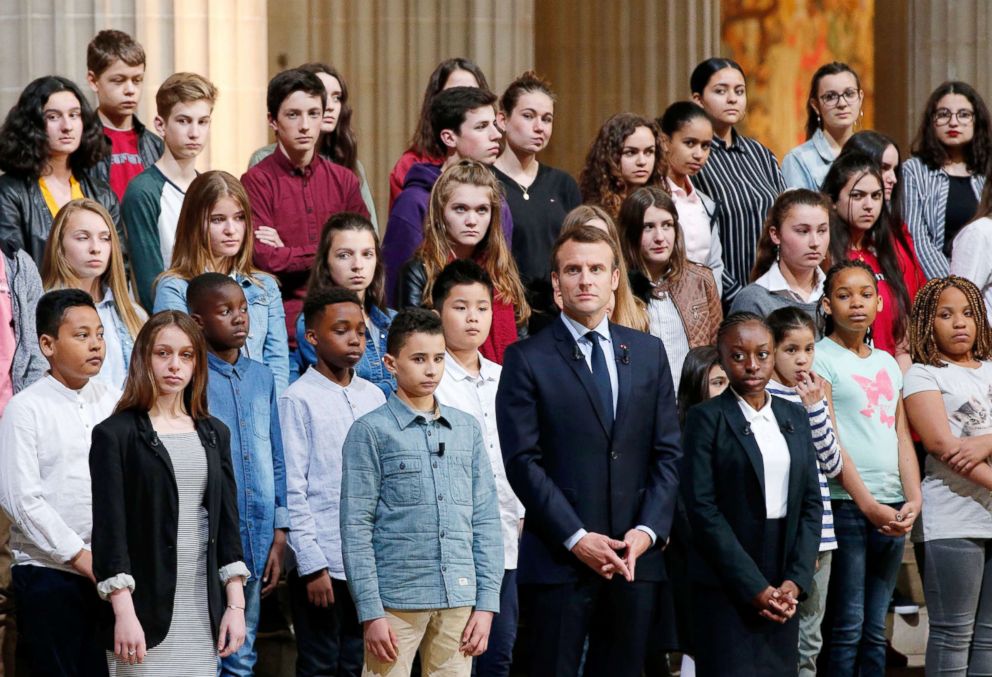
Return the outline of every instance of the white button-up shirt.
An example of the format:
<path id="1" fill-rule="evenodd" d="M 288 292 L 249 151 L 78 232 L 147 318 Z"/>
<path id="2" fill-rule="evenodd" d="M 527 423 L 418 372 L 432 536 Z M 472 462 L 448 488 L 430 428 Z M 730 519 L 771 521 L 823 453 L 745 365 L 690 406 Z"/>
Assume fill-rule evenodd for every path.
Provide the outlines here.
<path id="1" fill-rule="evenodd" d="M 90 548 L 92 524 L 92 507 L 89 458 L 92 429 L 112 414 L 121 393 L 104 382 L 91 380 L 79 391 L 68 388 L 49 373 L 11 399 L 0 421 L 0 504 L 13 521 L 10 543 L 15 565 L 32 564 L 74 573 L 68 562 L 81 550 Z"/>
<path id="2" fill-rule="evenodd" d="M 800 303 L 814 303 L 819 301 L 823 294 L 823 286 L 825 279 L 825 275 L 820 268 L 814 268 L 814 287 L 808 296 L 797 291 L 791 287 L 781 271 L 779 262 L 775 262 L 765 274 L 756 279 L 754 283 L 773 293 L 785 296 Z"/>
<path id="3" fill-rule="evenodd" d="M 767 519 L 777 519 L 785 517 L 787 512 L 789 474 L 791 465 L 791 457 L 788 446 L 772 409 L 772 395 L 766 395 L 766 403 L 760 410 L 756 410 L 734 391 L 737 400 L 761 453 L 764 475 L 766 514 Z"/>
<path id="4" fill-rule="evenodd" d="M 524 507 L 513 491 L 506 476 L 497 429 L 495 399 L 502 367 L 479 354 L 481 372 L 476 376 L 470 375 L 455 358 L 446 352 L 445 359 L 445 372 L 435 394 L 438 401 L 447 406 L 459 409 L 473 416 L 481 428 L 494 477 L 497 491 L 504 551 L 504 569 L 517 569 L 519 520 L 524 518 Z"/>

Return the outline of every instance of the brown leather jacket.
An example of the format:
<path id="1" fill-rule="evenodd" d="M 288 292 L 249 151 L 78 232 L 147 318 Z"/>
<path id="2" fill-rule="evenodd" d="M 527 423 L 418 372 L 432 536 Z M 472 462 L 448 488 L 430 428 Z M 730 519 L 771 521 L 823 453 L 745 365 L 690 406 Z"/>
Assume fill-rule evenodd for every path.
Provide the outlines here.
<path id="1" fill-rule="evenodd" d="M 674 286 L 664 282 L 659 286 L 659 290 L 667 290 L 672 296 L 675 305 L 682 319 L 690 348 L 715 344 L 717 330 L 723 318 L 722 308 L 711 269 L 703 265 L 687 261 L 679 280 Z M 646 304 L 650 303 L 654 289 L 646 276 L 639 272 L 631 272 L 629 276 L 633 294 Z"/>

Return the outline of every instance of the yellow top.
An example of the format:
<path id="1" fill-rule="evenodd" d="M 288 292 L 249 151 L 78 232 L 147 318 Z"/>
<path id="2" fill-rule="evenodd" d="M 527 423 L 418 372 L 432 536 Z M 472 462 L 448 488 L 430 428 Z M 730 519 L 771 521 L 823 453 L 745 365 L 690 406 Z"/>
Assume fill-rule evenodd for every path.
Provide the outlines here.
<path id="1" fill-rule="evenodd" d="M 46 204 L 54 218 L 59 211 L 59 207 L 47 186 L 43 177 L 39 177 L 39 185 Z M 74 176 L 70 175 L 70 190 L 71 200 L 81 199 L 85 197 L 82 191 L 79 183 Z"/>

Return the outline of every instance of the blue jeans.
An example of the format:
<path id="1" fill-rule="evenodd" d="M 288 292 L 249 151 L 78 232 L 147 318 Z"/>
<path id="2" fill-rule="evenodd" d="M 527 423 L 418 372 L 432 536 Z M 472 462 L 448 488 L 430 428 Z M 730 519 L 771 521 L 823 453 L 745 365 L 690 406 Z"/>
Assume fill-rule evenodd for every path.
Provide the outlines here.
<path id="1" fill-rule="evenodd" d="M 262 582 L 260 577 L 252 577 L 246 584 L 244 589 L 245 603 L 246 638 L 241 648 L 235 653 L 221 660 L 219 675 L 226 677 L 251 677 L 254 673 L 254 669 L 257 659 L 257 653 L 254 647 L 260 612 Z"/>
<path id="2" fill-rule="evenodd" d="M 509 677 L 512 660 L 513 649 L 516 637 L 517 622 L 519 613 L 516 569 L 508 569 L 504 571 L 500 595 L 500 611 L 495 616 L 492 624 L 487 651 L 475 659 L 473 666 L 473 674 L 477 677 Z"/>
<path id="3" fill-rule="evenodd" d="M 924 543 L 926 554 L 926 572 L 924 589 L 929 616 L 929 636 L 926 653 L 926 674 L 943 676 L 992 675 L 992 540 L 967 538 L 930 540 Z"/>
<path id="4" fill-rule="evenodd" d="M 879 533 L 876 528 L 861 512 L 851 500 L 832 501 L 838 549 L 833 553 L 827 605 L 828 641 L 825 652 L 830 663 L 824 673 L 836 677 L 882 677 L 885 673 L 885 625 L 888 608 L 902 560 L 905 538 L 887 536 Z"/>

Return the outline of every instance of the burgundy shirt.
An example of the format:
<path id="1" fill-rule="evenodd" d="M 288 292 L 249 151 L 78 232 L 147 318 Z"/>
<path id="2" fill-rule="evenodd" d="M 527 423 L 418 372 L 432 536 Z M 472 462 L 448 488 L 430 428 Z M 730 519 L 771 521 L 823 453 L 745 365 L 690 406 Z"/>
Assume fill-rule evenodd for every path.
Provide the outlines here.
<path id="1" fill-rule="evenodd" d="M 361 195 L 359 181 L 354 173 L 315 154 L 310 164 L 302 169 L 294 167 L 278 147 L 275 152 L 247 171 L 242 178 L 252 208 L 254 227 L 268 226 L 276 229 L 285 247 L 273 247 L 255 240 L 254 261 L 259 268 L 275 275 L 281 284 L 290 349 L 296 349 L 295 329 L 297 316 L 302 309 L 309 273 L 313 263 L 322 227 L 331 215 L 344 211 L 355 212 L 367 217 L 369 213 Z"/>

